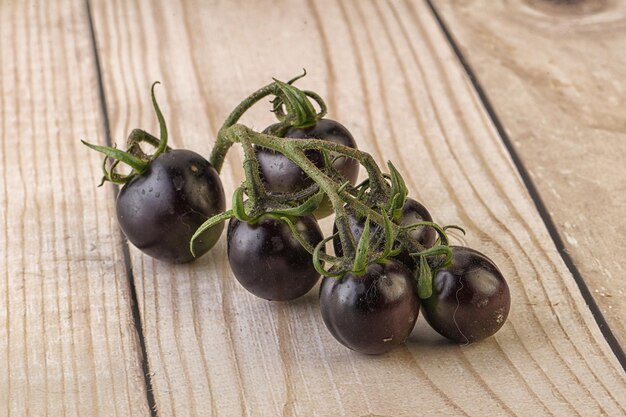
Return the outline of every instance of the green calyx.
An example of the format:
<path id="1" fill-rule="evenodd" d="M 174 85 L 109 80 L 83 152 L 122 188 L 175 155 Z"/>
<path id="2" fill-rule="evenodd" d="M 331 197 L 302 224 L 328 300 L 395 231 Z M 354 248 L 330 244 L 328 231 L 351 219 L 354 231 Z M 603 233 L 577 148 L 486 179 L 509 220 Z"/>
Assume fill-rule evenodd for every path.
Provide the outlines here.
<path id="1" fill-rule="evenodd" d="M 365 222 L 365 226 L 362 233 L 357 246 L 353 266 L 351 271 L 356 275 L 361 275 L 365 273 L 368 264 L 367 259 L 368 251 L 370 243 L 370 220 L 368 216 Z"/>
<path id="2" fill-rule="evenodd" d="M 194 244 L 197 239 L 207 230 L 216 225 L 227 220 L 231 219 L 234 215 L 233 210 L 228 210 L 224 212 L 212 217 L 202 224 L 195 232 L 192 236 L 190 240 L 189 247 L 191 254 L 196 258 L 195 248 Z"/>
<path id="3" fill-rule="evenodd" d="M 293 78 L 286 83 L 274 78 L 276 89 L 275 97 L 271 102 L 273 106 L 272 111 L 280 122 L 272 127 L 270 133 L 276 136 L 282 137 L 286 129 L 291 127 L 298 128 L 305 128 L 315 125 L 326 113 L 326 105 L 319 95 L 313 92 L 299 89 L 293 86 L 294 82 L 306 76 L 306 69 L 303 73 Z M 313 105 L 309 99 L 313 99 L 321 109 L 317 114 Z"/>
<path id="4" fill-rule="evenodd" d="M 419 298 L 424 299 L 431 297 L 432 293 L 432 282 L 434 275 L 438 269 L 448 266 L 451 262 L 453 256 L 450 247 L 446 245 L 438 245 L 418 253 L 411 253 L 411 256 L 416 263 L 417 267 L 415 271 L 417 285 L 417 289 Z M 435 264 L 433 267 L 431 263 Z"/>
<path id="5" fill-rule="evenodd" d="M 274 79 L 279 92 L 279 94 L 273 102 L 275 115 L 279 120 L 281 125 L 298 128 L 304 128 L 312 126 L 316 124 L 318 119 L 316 111 L 304 92 L 294 87 L 287 83 Z M 284 106 L 287 111 L 282 111 Z"/>
<path id="6" fill-rule="evenodd" d="M 386 208 L 390 215 L 391 219 L 397 220 L 401 217 L 404 204 L 408 194 L 408 189 L 402 177 L 393 164 L 388 160 L 388 167 L 390 171 L 390 182 L 391 180 L 390 196 Z"/>
<path id="7" fill-rule="evenodd" d="M 159 123 L 160 131 L 160 138 L 158 139 L 150 134 L 140 129 L 134 129 L 130 134 L 127 140 L 127 147 L 125 151 L 114 147 L 97 145 L 81 140 L 83 144 L 92 149 L 105 155 L 103 162 L 103 178 L 100 186 L 106 181 L 118 184 L 124 184 L 132 180 L 135 176 L 140 175 L 145 172 L 152 160 L 162 153 L 168 150 L 167 142 L 168 136 L 166 123 L 155 97 L 154 90 L 155 86 L 161 82 L 156 81 L 151 85 L 151 97 L 153 106 Z M 116 171 L 120 162 L 130 167 L 130 173 L 122 174 Z M 141 148 L 141 143 L 146 143 L 155 148 L 154 152 L 148 155 Z"/>

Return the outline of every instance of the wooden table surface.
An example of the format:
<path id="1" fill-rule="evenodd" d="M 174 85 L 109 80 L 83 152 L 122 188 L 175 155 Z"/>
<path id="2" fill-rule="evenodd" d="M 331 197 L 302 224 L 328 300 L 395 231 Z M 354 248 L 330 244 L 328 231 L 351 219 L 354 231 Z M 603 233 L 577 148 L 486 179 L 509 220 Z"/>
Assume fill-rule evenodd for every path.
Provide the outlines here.
<path id="1" fill-rule="evenodd" d="M 49 2 L 0 0 L 0 416 L 419 416 L 424 415 L 626 416 L 625 329 L 626 179 L 626 2 L 615 0 L 454 0 L 162 1 L 90 0 Z M 149 100 L 150 83 L 161 80 L 157 93 L 170 128 L 171 145 L 208 155 L 221 122 L 240 100 L 275 77 L 287 80 L 305 68 L 309 75 L 298 85 L 319 92 L 329 105 L 329 115 L 349 127 L 360 146 L 380 163 L 391 159 L 405 176 L 412 195 L 426 204 L 438 223 L 464 225 L 468 235 L 453 239 L 490 254 L 507 277 L 513 298 L 509 320 L 496 336 L 465 347 L 445 342 L 420 319 L 406 345 L 378 358 L 357 354 L 336 343 L 322 323 L 315 290 L 295 303 L 268 302 L 251 296 L 236 283 L 226 261 L 225 235 L 210 253 L 191 265 L 173 266 L 153 260 L 126 243 L 115 221 L 114 186 L 98 187 L 101 158 L 78 142 L 122 143 L 133 127 L 159 131 Z M 221 178 L 229 194 L 243 180 L 239 150 L 230 153 Z M 269 112 L 258 109 L 243 120 L 259 130 L 272 120 Z"/>

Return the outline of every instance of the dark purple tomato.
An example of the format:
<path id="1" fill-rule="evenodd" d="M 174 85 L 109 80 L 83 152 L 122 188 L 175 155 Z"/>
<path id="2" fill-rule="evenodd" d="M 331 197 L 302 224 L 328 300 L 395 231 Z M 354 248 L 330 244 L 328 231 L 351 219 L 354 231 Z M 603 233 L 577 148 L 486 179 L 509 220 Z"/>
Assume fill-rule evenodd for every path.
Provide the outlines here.
<path id="1" fill-rule="evenodd" d="M 312 256 L 301 245 L 285 222 L 266 216 L 251 225 L 233 218 L 229 222 L 227 235 L 228 257 L 231 268 L 238 282 L 252 294 L 265 299 L 283 301 L 295 299 L 307 293 L 317 282 L 321 275 L 313 267 Z M 305 216 L 293 219 L 294 224 L 305 240 L 315 247 L 324 237 L 314 217 Z"/>
<path id="2" fill-rule="evenodd" d="M 460 343 L 469 343 L 481 340 L 494 334 L 501 328 L 507 318 L 510 308 L 510 293 L 507 283 L 495 264 L 483 254 L 470 248 L 465 247 L 451 246 L 453 256 L 452 265 L 438 271 L 433 280 L 433 293 L 431 297 L 422 301 L 422 311 L 423 315 L 432 328 L 450 340 Z"/>
<path id="3" fill-rule="evenodd" d="M 405 226 L 423 221 L 432 221 L 432 217 L 426 208 L 421 204 L 415 200 L 407 198 L 402 209 L 402 214 L 400 218 L 396 223 L 400 225 Z M 418 227 L 410 232 L 410 236 L 426 248 L 432 247 L 436 240 L 437 235 L 434 229 L 430 227 Z M 357 243 L 364 229 L 365 221 L 350 215 L 349 219 L 350 229 Z M 410 269 L 414 268 L 415 264 L 407 252 L 403 252 L 398 255 L 395 258 L 407 265 Z M 343 254 L 339 237 L 338 236 L 333 239 L 333 245 L 335 252 L 338 256 L 342 256 Z M 333 229 L 333 233 L 337 232 L 336 223 Z M 377 227 L 371 231 L 377 230 L 381 229 Z"/>
<path id="4" fill-rule="evenodd" d="M 382 354 L 403 343 L 412 331 L 419 312 L 419 300 L 415 292 L 414 280 L 410 271 L 398 261 L 389 261 L 384 264 L 373 264 L 368 266 L 364 275 L 359 276 L 349 273 L 338 279 L 327 277 L 323 279 L 320 289 L 320 307 L 324 322 L 329 331 L 340 343 L 353 350 L 367 354 Z"/>
<path id="5" fill-rule="evenodd" d="M 357 149 L 357 145 L 352 135 L 343 125 L 336 121 L 329 119 L 320 119 L 314 126 L 306 128 L 291 128 L 285 133 L 285 137 L 293 138 L 312 139 L 320 139 Z M 336 159 L 337 154 L 330 153 L 330 158 L 334 159 L 333 166 L 336 171 L 353 184 L 357 181 L 359 167 L 359 163 L 354 159 L 342 156 Z"/>
<path id="6" fill-rule="evenodd" d="M 313 180 L 294 163 L 281 153 L 261 147 L 255 147 L 255 150 L 259 165 L 260 176 L 267 191 L 271 193 L 293 193 L 305 189 L 313 184 Z M 306 150 L 305 154 L 320 170 L 324 166 L 322 154 L 316 150 Z"/>
<path id="7" fill-rule="evenodd" d="M 220 213 L 225 209 L 225 197 L 220 178 L 216 171 L 206 159 L 192 151 L 179 149 L 164 152 L 151 161 L 147 171 L 135 177 L 123 187 L 118 195 L 116 204 L 118 220 L 122 230 L 130 242 L 145 253 L 160 260 L 175 263 L 185 263 L 195 259 L 189 249 L 189 242 L 198 227 L 210 217 Z M 196 240 L 194 248 L 197 257 L 204 254 L 217 242 L 225 225 L 221 223 L 209 229 Z"/>
<path id="8" fill-rule="evenodd" d="M 267 191 L 278 193 L 289 193 L 299 191 L 313 184 L 312 180 L 295 164 L 283 155 L 273 151 L 257 147 L 256 150 L 261 176 Z M 357 147 L 354 139 L 348 130 L 341 124 L 331 119 L 321 119 L 314 126 L 306 128 L 291 128 L 287 130 L 284 136 L 288 138 L 305 139 L 318 139 L 340 144 L 353 148 Z M 340 157 L 333 161 L 333 167 L 347 180 L 354 184 L 358 178 L 359 163 L 352 158 Z M 324 162 L 321 152 L 314 150 L 306 150 L 306 156 L 317 165 L 320 169 L 324 167 Z M 333 212 L 329 200 L 325 199 L 315 213 L 316 218 L 322 218 Z M 338 155 L 329 153 L 331 159 Z"/>

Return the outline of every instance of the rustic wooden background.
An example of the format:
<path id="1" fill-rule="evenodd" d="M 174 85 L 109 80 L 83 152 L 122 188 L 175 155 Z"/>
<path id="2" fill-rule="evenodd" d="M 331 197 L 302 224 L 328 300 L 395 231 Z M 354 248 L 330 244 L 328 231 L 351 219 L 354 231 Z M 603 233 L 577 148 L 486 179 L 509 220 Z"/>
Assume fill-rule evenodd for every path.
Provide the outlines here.
<path id="1" fill-rule="evenodd" d="M 626 416 L 625 328 L 626 176 L 626 2 L 615 0 L 469 0 L 147 1 L 57 1 L 0 0 L 0 416 L 418 416 L 423 415 Z M 310 74 L 298 84 L 325 96 L 332 116 L 350 128 L 360 145 L 381 163 L 391 158 L 405 176 L 412 194 L 428 206 L 438 222 L 465 225 L 468 235 L 454 239 L 490 254 L 508 278 L 514 302 L 508 322 L 495 337 L 466 347 L 446 343 L 421 320 L 406 345 L 378 358 L 355 354 L 335 342 L 322 324 L 315 291 L 293 303 L 271 303 L 252 297 L 233 280 L 225 256 L 225 236 L 211 252 L 193 265 L 172 266 L 153 261 L 125 243 L 114 216 L 114 186 L 98 187 L 101 157 L 81 146 L 79 138 L 99 143 L 122 143 L 132 127 L 158 131 L 148 96 L 152 81 L 163 81 L 157 92 L 171 131 L 171 144 L 208 154 L 221 121 L 242 98 L 274 77 L 289 79 L 305 67 Z M 242 180 L 239 153 L 231 152 L 221 178 L 229 192 Z M 243 121 L 260 129 L 272 120 L 269 112 L 258 110 Z"/>

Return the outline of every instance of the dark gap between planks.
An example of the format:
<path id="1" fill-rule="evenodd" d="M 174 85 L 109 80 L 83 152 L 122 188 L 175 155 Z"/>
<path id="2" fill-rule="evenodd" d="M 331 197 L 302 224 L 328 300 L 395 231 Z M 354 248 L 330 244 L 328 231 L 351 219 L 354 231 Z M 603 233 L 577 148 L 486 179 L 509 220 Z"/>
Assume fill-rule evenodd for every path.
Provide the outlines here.
<path id="1" fill-rule="evenodd" d="M 132 269 L 130 253 L 128 243 L 120 230 L 119 232 L 122 238 L 122 250 L 126 273 L 131 293 L 131 309 L 134 325 L 140 346 L 141 352 L 141 363 L 146 387 L 147 401 L 152 417 L 158 417 L 154 395 L 151 381 L 145 340 L 135 284 L 134 274 Z M 85 3 L 93 49 L 94 58 L 96 69 L 98 88 L 98 92 L 105 136 L 107 146 L 113 146 L 113 142 L 111 136 L 111 129 L 104 87 L 104 83 L 99 55 L 91 6 L 89 0 L 85 0 Z M 115 198 L 119 190 L 119 186 L 114 185 L 111 189 Z"/>
<path id="2" fill-rule="evenodd" d="M 596 302 L 582 276 L 566 249 L 558 230 L 527 170 L 516 151 L 511 141 L 478 79 L 473 69 L 463 55 L 450 31 L 431 0 L 425 0 L 428 5 L 445 36 L 468 76 L 480 100 L 488 114 L 520 175 L 561 257 L 574 279 L 601 332 L 624 370 L 626 370 L 626 355 L 620 344 L 613 333 Z"/>

